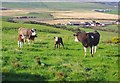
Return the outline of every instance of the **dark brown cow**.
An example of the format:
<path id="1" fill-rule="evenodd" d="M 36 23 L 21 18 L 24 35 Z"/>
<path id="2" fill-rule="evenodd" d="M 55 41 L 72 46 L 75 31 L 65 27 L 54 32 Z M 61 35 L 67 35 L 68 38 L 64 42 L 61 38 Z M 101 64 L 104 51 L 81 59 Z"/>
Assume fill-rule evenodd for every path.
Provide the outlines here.
<path id="1" fill-rule="evenodd" d="M 64 49 L 64 45 L 61 37 L 54 37 L 54 48 L 60 48 L 60 45 L 61 43 Z"/>
<path id="2" fill-rule="evenodd" d="M 81 42 L 84 47 L 85 56 L 86 58 L 86 52 L 88 47 L 92 48 L 91 49 L 91 55 L 93 58 L 93 55 L 96 51 L 96 49 L 100 39 L 100 35 L 99 32 L 95 31 L 93 32 L 88 32 L 90 33 L 83 32 L 79 32 L 75 34 L 74 33 L 76 43 L 77 42 Z"/>

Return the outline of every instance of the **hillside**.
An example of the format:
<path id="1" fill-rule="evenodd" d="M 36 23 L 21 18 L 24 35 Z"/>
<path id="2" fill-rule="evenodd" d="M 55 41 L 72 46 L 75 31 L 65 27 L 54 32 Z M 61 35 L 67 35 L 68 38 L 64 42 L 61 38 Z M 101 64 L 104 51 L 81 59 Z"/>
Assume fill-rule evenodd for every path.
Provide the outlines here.
<path id="1" fill-rule="evenodd" d="M 91 11 L 93 9 L 108 9 L 117 10 L 113 5 L 109 5 L 97 3 L 89 3 L 75 2 L 3 2 L 2 5 L 3 7 L 12 8 L 46 8 L 52 10 L 54 9 L 57 10 L 55 9 L 60 10 L 87 10 Z"/>
<path id="2" fill-rule="evenodd" d="M 118 10 L 112 6 L 114 5 L 103 3 L 80 3 L 72 2 L 74 3 L 68 2 L 59 2 L 61 3 L 55 2 L 43 2 L 31 2 L 33 3 L 27 2 L 3 2 L 2 5 L 4 7 L 9 9 L 7 10 L 2 10 L 2 19 L 0 23 L 2 22 L 2 27 L 0 27 L 1 31 L 1 35 L 2 37 L 0 42 L 2 42 L 2 49 L 1 47 L 2 54 L 0 62 L 2 73 L 2 78 L 3 82 L 6 81 L 18 81 L 22 82 L 23 81 L 27 82 L 28 81 L 33 82 L 40 81 L 60 81 L 64 82 L 69 81 L 77 81 L 81 82 L 81 83 L 85 81 L 96 82 L 106 82 L 110 81 L 111 83 L 116 82 L 114 83 L 119 82 L 119 65 L 118 67 L 119 61 L 118 63 L 119 52 L 118 54 L 119 48 L 118 50 L 119 43 L 115 42 L 120 40 L 114 38 L 118 38 L 119 29 L 118 28 L 119 24 L 111 24 L 103 27 L 99 26 L 95 27 L 85 28 L 82 26 L 78 26 L 66 25 L 60 24 L 54 25 L 55 23 L 66 23 L 71 21 L 78 22 L 76 21 L 83 22 L 92 21 L 92 19 L 110 19 L 105 22 L 110 22 L 117 19 L 117 16 L 115 12 L 109 12 L 110 14 L 92 11 L 90 10 L 97 9 L 105 9 L 109 8 L 115 11 L 117 11 Z M 100 33 L 100 41 L 97 48 L 97 52 L 94 54 L 94 58 L 90 56 L 90 48 L 87 49 L 87 56 L 88 57 L 84 58 L 84 50 L 82 45 L 80 42 L 76 42 L 74 41 L 75 39 L 73 35 L 74 33 L 80 31 L 78 30 L 89 32 L 96 30 Z M 30 46 L 26 43 L 25 43 L 23 48 L 18 48 L 18 31 L 19 27 L 31 28 L 35 28 L 37 33 L 37 37 L 34 42 Z M 55 49 L 54 46 L 54 36 L 58 36 L 63 38 L 63 40 L 65 48 L 60 47 L 59 49 Z M 31 24 L 31 20 L 37 21 L 41 21 L 41 23 L 35 24 Z M 75 20 L 73 20 L 77 18 L 78 18 L 91 19 L 89 20 L 78 20 L 80 19 Z M 38 58 L 40 58 L 40 60 L 42 64 L 38 64 Z M 98 21 L 102 22 L 105 20 L 95 20 Z M 15 19 L 17 21 L 16 22 L 12 20 L 12 22 L 11 19 Z M 53 26 L 45 23 L 49 23 L 53 24 Z M 20 18 L 22 17 L 26 17 L 27 15 L 27 18 Z M 23 22 L 27 20 L 28 22 Z M 55 18 L 60 18 L 58 19 Z"/>
<path id="3" fill-rule="evenodd" d="M 23 24 L 4 22 L 3 20 L 2 29 L 2 67 L 3 81 L 61 81 L 75 81 L 73 80 L 80 81 L 118 81 L 118 49 L 117 44 L 103 43 L 103 41 L 105 41 L 109 40 L 113 37 L 117 36 L 117 33 L 111 32 L 109 32 L 99 31 L 101 35 L 101 40 L 96 53 L 92 59 L 90 56 L 89 49 L 87 53 L 87 58 L 84 58 L 84 55 L 83 46 L 79 43 L 74 42 L 74 39 L 73 32 L 65 30 L 47 26 L 31 24 Z M 24 27 L 29 28 L 33 28 L 33 27 L 37 29 L 37 33 L 38 37 L 35 40 L 34 44 L 33 44 L 29 46 L 25 43 L 24 48 L 20 49 L 18 49 L 17 44 L 17 31 L 20 26 Z M 54 49 L 54 42 L 53 37 L 56 36 L 61 36 L 65 45 L 65 49 L 62 48 L 58 49 Z M 36 57 L 40 57 L 42 63 L 46 64 L 43 66 L 37 64 L 35 59 Z M 87 29 L 81 28 L 82 30 L 89 31 L 94 31 L 91 29 Z"/>

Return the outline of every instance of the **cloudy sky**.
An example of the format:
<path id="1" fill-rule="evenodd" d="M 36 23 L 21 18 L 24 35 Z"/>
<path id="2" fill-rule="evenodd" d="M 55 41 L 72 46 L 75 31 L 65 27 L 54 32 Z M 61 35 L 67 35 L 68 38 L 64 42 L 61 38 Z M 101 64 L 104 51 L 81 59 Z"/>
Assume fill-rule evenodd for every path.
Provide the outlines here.
<path id="1" fill-rule="evenodd" d="M 120 0 L 0 0 L 2 2 L 119 2 Z"/>

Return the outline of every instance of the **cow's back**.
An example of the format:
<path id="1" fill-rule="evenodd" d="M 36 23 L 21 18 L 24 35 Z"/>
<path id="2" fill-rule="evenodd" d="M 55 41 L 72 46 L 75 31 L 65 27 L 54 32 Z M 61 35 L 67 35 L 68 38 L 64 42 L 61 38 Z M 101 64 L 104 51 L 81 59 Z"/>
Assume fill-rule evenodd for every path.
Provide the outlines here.
<path id="1" fill-rule="evenodd" d="M 24 28 L 20 28 L 19 27 L 18 32 L 20 35 L 22 34 L 26 36 L 27 34 L 28 36 L 28 29 Z"/>
<path id="2" fill-rule="evenodd" d="M 83 42 L 82 42 L 85 47 L 92 46 L 97 46 L 99 42 L 100 38 L 100 34 L 97 32 L 92 32 L 88 33 L 85 34 L 87 34 Z"/>
<path id="3" fill-rule="evenodd" d="M 100 34 L 98 32 L 94 32 L 95 39 L 94 42 L 94 46 L 95 46 L 99 43 L 100 39 Z"/>
<path id="4" fill-rule="evenodd" d="M 92 33 L 88 33 L 89 36 L 88 41 L 89 45 L 92 46 L 97 46 L 99 42 L 100 38 L 100 34 L 98 32 L 94 32 Z"/>

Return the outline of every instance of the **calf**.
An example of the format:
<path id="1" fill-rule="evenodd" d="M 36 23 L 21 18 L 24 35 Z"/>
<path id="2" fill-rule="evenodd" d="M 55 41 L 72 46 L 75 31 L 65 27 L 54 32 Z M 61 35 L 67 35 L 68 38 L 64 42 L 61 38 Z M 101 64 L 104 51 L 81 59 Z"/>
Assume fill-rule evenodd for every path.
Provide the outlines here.
<path id="1" fill-rule="evenodd" d="M 19 35 L 23 34 L 25 36 L 24 41 L 25 43 L 27 39 L 28 42 L 28 45 L 30 45 L 30 39 L 33 40 L 35 39 L 33 38 L 37 37 L 36 30 L 37 29 L 32 29 L 22 28 L 22 27 L 18 29 L 18 33 Z"/>
<path id="2" fill-rule="evenodd" d="M 64 49 L 64 45 L 61 37 L 54 37 L 54 48 L 58 48 L 59 47 L 60 49 L 60 45 L 61 43 Z"/>
<path id="3" fill-rule="evenodd" d="M 18 47 L 22 48 L 24 43 L 24 38 L 26 37 L 22 34 L 23 35 L 18 35 Z"/>
<path id="4" fill-rule="evenodd" d="M 91 55 L 93 58 L 93 55 L 96 51 L 96 49 L 100 39 L 100 35 L 99 32 L 95 31 L 93 32 L 88 32 L 90 33 L 83 32 L 79 32 L 75 34 L 74 33 L 76 43 L 77 42 L 81 42 L 84 47 L 85 56 L 84 54 L 85 58 L 86 56 L 86 52 L 88 47 L 92 48 L 91 49 Z"/>

